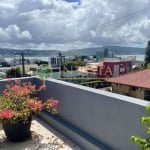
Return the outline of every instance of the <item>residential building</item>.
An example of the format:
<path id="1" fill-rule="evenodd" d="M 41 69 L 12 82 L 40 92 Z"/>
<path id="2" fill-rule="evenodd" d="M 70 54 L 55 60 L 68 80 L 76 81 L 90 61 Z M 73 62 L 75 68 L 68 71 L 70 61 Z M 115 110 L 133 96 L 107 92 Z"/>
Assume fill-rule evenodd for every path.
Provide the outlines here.
<path id="1" fill-rule="evenodd" d="M 150 100 L 150 69 L 144 69 L 146 70 L 142 70 L 135 72 L 131 73 L 120 76 L 113 78 L 107 80 L 112 83 L 112 92 L 122 94 L 131 96 L 137 98 L 148 100 Z"/>
<path id="2" fill-rule="evenodd" d="M 54 56 L 56 57 L 49 57 L 48 61 L 50 66 L 52 67 L 50 68 L 58 68 L 60 64 L 60 62 L 59 57 Z"/>
<path id="3" fill-rule="evenodd" d="M 98 77 L 104 78 L 106 77 L 110 77 L 122 75 L 128 73 L 132 68 L 132 62 L 130 61 L 114 60 L 113 58 L 112 60 L 108 59 L 110 60 L 105 60 L 104 59 L 103 64 L 102 66 L 98 66 L 97 71 Z"/>
<path id="4" fill-rule="evenodd" d="M 65 62 L 65 57 L 63 56 L 53 56 L 48 58 L 48 62 L 51 68 L 59 68 L 61 64 Z"/>
<path id="5" fill-rule="evenodd" d="M 84 73 L 85 75 L 85 73 L 89 75 L 90 74 L 96 75 L 96 77 L 103 78 L 117 76 L 125 74 L 129 72 L 130 70 L 131 72 L 132 66 L 132 61 L 121 60 L 115 59 L 104 59 L 104 61 L 97 63 L 88 63 L 86 66 L 82 67 L 81 67 L 77 70 L 81 73 Z"/>

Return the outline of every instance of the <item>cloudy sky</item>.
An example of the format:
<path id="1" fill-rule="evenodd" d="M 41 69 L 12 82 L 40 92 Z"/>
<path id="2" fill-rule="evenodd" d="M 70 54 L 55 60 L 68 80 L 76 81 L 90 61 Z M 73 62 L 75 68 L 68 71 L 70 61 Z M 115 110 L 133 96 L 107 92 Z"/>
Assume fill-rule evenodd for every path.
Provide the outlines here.
<path id="1" fill-rule="evenodd" d="M 64 50 L 89 47 L 94 47 L 106 45 L 113 45 L 134 46 L 145 47 L 149 39 L 150 41 L 150 0 L 0 0 L 0 47 L 17 48 L 49 49 L 53 49 Z"/>

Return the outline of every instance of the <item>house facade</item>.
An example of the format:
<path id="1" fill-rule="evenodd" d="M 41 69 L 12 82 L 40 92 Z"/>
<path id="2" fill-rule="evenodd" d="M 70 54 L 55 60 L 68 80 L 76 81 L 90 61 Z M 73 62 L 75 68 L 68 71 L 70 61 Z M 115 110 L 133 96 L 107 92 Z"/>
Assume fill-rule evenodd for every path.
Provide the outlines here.
<path id="1" fill-rule="evenodd" d="M 145 95 L 145 90 L 147 90 L 147 89 L 139 87 L 128 85 L 122 84 L 112 83 L 112 92 L 125 95 L 141 99 L 145 99 L 146 98 Z"/>
<path id="2" fill-rule="evenodd" d="M 108 81 L 112 83 L 112 92 L 120 94 L 127 95 L 133 97 L 150 101 L 150 69 L 144 69 L 146 70 L 142 70 L 135 72 L 124 75 L 109 79 Z"/>
<path id="3" fill-rule="evenodd" d="M 105 61 L 103 62 L 103 66 L 98 66 L 97 71 L 98 77 L 104 78 L 107 77 L 119 76 L 127 73 L 131 70 L 132 66 L 132 62 L 130 61 L 107 61 L 109 62 Z"/>

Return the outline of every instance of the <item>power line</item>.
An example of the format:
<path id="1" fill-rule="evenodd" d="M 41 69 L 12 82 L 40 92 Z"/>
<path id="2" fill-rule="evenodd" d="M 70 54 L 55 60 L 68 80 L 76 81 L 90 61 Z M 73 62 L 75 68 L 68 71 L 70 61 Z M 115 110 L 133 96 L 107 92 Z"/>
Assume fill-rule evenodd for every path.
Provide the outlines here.
<path id="1" fill-rule="evenodd" d="M 148 8 L 144 8 L 140 10 L 135 11 L 131 13 L 117 18 L 111 21 L 107 22 L 104 23 L 99 26 L 104 26 L 107 27 L 104 25 L 112 24 L 113 22 L 123 20 L 131 17 L 135 15 L 146 11 L 150 9 L 150 7 L 146 7 Z"/>
<path id="2" fill-rule="evenodd" d="M 150 10 L 150 7 L 148 7 L 138 10 L 135 11 L 126 15 L 122 16 L 119 17 L 113 20 L 100 24 L 99 25 L 97 28 L 99 28 L 99 29 L 96 34 L 98 34 L 96 35 L 100 34 L 100 32 L 104 29 L 107 30 L 104 28 L 108 28 L 112 27 L 111 24 L 113 25 L 113 23 L 119 21 L 124 20 L 125 21 L 127 19 L 131 17 L 134 17 L 136 15 L 144 12 Z M 122 24 L 115 24 L 117 26 Z M 117 44 L 113 42 L 113 46 L 115 44 Z M 101 44 L 103 43 L 103 45 L 104 45 L 103 41 Z M 102 29 L 100 29 L 101 27 Z"/>

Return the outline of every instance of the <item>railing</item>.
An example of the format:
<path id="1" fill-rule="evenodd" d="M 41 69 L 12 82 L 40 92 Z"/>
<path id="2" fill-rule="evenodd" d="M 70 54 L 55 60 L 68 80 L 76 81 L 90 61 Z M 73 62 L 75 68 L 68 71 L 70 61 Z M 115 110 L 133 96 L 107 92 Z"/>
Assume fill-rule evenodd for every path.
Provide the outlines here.
<path id="1" fill-rule="evenodd" d="M 46 112 L 41 113 L 41 118 L 50 124 L 63 133 L 78 144 L 85 149 L 94 150 L 98 149 L 105 150 L 113 149 L 114 150 L 133 150 L 137 148 L 135 144 L 131 142 L 130 137 L 132 134 L 144 137 L 146 136 L 144 127 L 140 123 L 140 117 L 145 115 L 146 113 L 144 106 L 148 103 L 146 101 L 121 95 L 99 90 L 86 87 L 53 79 L 46 80 L 47 90 L 39 93 L 37 95 L 43 99 L 46 99 L 52 96 L 59 99 L 59 103 L 58 107 L 59 113 L 57 116 L 52 116 Z M 37 78 L 24 78 L 24 80 L 29 80 L 39 85 L 43 82 Z M 0 90 L 1 90 L 6 81 L 0 81 Z"/>

